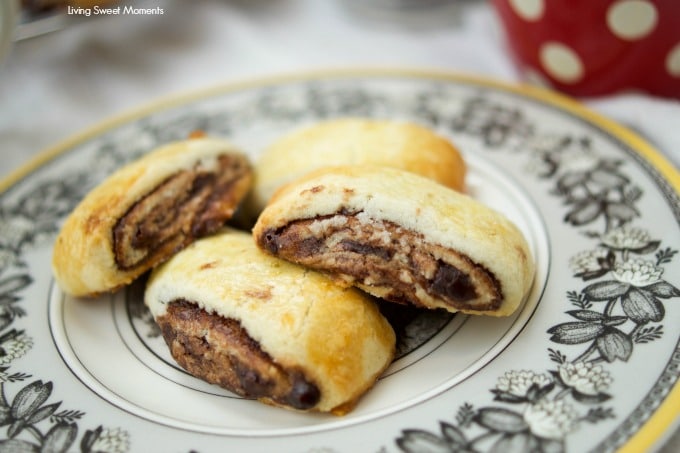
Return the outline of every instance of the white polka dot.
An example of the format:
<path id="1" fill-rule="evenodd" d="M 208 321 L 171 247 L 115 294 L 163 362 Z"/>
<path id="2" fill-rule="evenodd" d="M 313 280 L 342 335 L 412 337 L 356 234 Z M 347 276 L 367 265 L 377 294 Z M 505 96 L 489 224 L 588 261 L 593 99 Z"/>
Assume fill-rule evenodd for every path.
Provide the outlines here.
<path id="1" fill-rule="evenodd" d="M 539 58 L 544 69 L 555 79 L 564 83 L 576 83 L 584 76 L 584 66 L 578 55 L 571 49 L 563 44 L 555 42 L 548 42 L 541 46 L 539 53 Z"/>
<path id="2" fill-rule="evenodd" d="M 671 76 L 676 77 L 680 77 L 680 42 L 674 46 L 668 54 L 665 61 L 667 70 Z"/>
<path id="3" fill-rule="evenodd" d="M 658 21 L 658 14 L 654 5 L 648 1 L 638 0 L 623 0 L 612 3 L 607 12 L 607 24 L 611 32 L 618 37 L 625 40 L 634 40 L 642 38 L 646 36 L 653 31 Z"/>
<path id="4" fill-rule="evenodd" d="M 543 14 L 545 7 L 544 0 L 509 0 L 509 3 L 516 13 L 522 18 L 529 21 L 535 21 L 539 19 Z"/>

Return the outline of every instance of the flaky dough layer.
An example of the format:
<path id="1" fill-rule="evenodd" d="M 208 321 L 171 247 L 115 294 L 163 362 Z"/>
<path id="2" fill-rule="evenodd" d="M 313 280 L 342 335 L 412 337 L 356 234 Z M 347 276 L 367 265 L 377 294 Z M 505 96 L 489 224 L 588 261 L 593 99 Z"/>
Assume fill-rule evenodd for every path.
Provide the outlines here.
<path id="1" fill-rule="evenodd" d="M 57 282 L 64 292 L 77 296 L 90 296 L 114 290 L 130 283 L 140 275 L 181 249 L 196 238 L 218 230 L 231 216 L 251 185 L 252 171 L 246 157 L 228 141 L 212 138 L 198 138 L 168 144 L 119 169 L 88 194 L 67 218 L 61 229 L 54 246 L 52 268 Z"/>
<path id="2" fill-rule="evenodd" d="M 274 142 L 258 159 L 255 168 L 255 184 L 248 201 L 249 209 L 257 216 L 277 189 L 309 172 L 326 166 L 349 165 L 381 165 L 393 167 L 423 175 L 455 190 L 463 191 L 466 167 L 460 152 L 452 143 L 425 126 L 405 121 L 352 118 L 345 118 L 321 122 L 295 130 Z"/>
<path id="3" fill-rule="evenodd" d="M 305 381 L 318 387 L 321 397 L 311 410 L 342 414 L 350 410 L 360 396 L 373 385 L 379 375 L 389 364 L 394 354 L 395 336 L 391 327 L 368 296 L 353 288 L 341 288 L 323 275 L 265 254 L 258 250 L 248 233 L 226 230 L 220 234 L 199 240 L 153 271 L 146 289 L 145 302 L 156 319 L 167 319 L 169 304 L 179 300 L 190 301 L 208 313 L 238 322 L 253 341 L 283 369 L 301 371 Z M 261 398 L 265 403 L 283 405 L 265 398 Z M 228 345 L 213 345 L 214 348 L 228 349 Z M 210 342 L 210 332 L 205 332 L 205 341 Z"/>
<path id="4" fill-rule="evenodd" d="M 404 171 L 383 167 L 346 166 L 322 169 L 286 186 L 277 193 L 259 218 L 253 230 L 254 239 L 262 249 L 276 256 L 327 272 L 341 282 L 358 286 L 374 295 L 394 301 L 475 314 L 503 316 L 513 313 L 524 299 L 533 281 L 534 263 L 528 244 L 519 229 L 503 215 L 464 195 L 423 177 Z"/>

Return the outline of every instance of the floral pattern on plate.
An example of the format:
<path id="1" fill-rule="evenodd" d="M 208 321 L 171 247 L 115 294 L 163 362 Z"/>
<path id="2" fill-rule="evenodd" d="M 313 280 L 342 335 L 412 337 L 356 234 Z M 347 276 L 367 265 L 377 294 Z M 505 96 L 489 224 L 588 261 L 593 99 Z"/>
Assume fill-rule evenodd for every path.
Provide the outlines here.
<path id="1" fill-rule="evenodd" d="M 30 290 L 50 276 L 35 273 L 35 253 L 46 253 L 62 220 L 91 187 L 116 168 L 161 143 L 182 137 L 196 128 L 227 136 L 252 127 L 252 143 L 262 144 L 267 138 L 300 124 L 338 116 L 396 117 L 419 121 L 504 164 L 522 159 L 531 176 L 521 176 L 523 183 L 562 205 L 550 211 L 561 213 L 562 230 L 578 231 L 580 249 L 558 259 L 557 265 L 572 275 L 561 295 L 551 294 L 562 310 L 531 324 L 541 326 L 544 345 L 532 347 L 532 362 L 549 366 L 516 366 L 501 355 L 479 377 L 496 382 L 461 396 L 448 391 L 438 397 L 453 409 L 432 414 L 396 417 L 375 449 L 383 451 L 569 451 L 572 439 L 600 451 L 614 450 L 626 442 L 659 405 L 678 379 L 677 325 L 666 323 L 667 313 L 680 295 L 676 273 L 678 257 L 677 194 L 649 165 L 623 142 L 578 116 L 532 96 L 468 79 L 386 76 L 304 79 L 228 91 L 121 123 L 63 153 L 86 158 L 73 170 L 56 169 L 59 159 L 44 164 L 48 171 L 35 171 L 0 195 L 0 448 L 7 451 L 43 451 L 122 452 L 143 449 L 144 440 L 132 433 L 136 419 L 110 414 L 112 425 L 106 415 L 70 408 L 75 395 L 58 394 L 48 368 L 37 375 L 38 366 L 31 362 L 35 348 L 46 348 L 32 320 L 36 315 Z M 642 400 L 626 405 L 616 405 L 627 396 L 613 390 L 632 358 L 670 337 L 664 354 L 671 357 Z M 341 428 L 338 436 L 302 436 L 297 451 L 344 451 L 352 440 Z M 646 207 L 651 197 L 677 213 L 671 236 L 658 237 L 653 233 L 654 212 Z M 225 440 L 177 433 L 172 443 L 181 450 L 217 448 Z M 607 432 L 598 434 L 598 443 L 589 442 L 586 427 L 607 425 Z M 616 152 L 601 152 L 599 145 L 609 139 Z M 545 124 L 540 120 L 546 110 L 559 119 Z M 633 173 L 646 175 L 652 182 L 640 183 Z M 270 130 L 260 137 L 256 124 Z M 243 92 L 246 98 L 229 103 Z M 535 319 L 545 313 L 539 307 Z"/>
<path id="2" fill-rule="evenodd" d="M 576 276 L 589 283 L 579 291 L 569 291 L 565 298 L 571 307 L 564 313 L 575 320 L 554 325 L 547 330 L 551 342 L 577 348 L 574 357 L 570 358 L 558 349 L 548 347 L 547 354 L 557 367 L 546 371 L 510 370 L 499 377 L 496 387 L 490 391 L 494 401 L 505 405 L 477 407 L 467 401 L 458 410 L 454 423 L 441 422 L 440 433 L 411 429 L 404 430 L 397 442 L 404 451 L 438 451 L 443 448 L 451 451 L 470 452 L 479 451 L 477 444 L 487 444 L 492 451 L 514 452 L 541 451 L 559 452 L 565 450 L 564 440 L 583 423 L 595 423 L 615 416 L 613 409 L 605 404 L 613 396 L 606 392 L 614 379 L 605 366 L 616 361 L 628 361 L 636 346 L 658 340 L 663 334 L 664 304 L 666 300 L 680 297 L 680 290 L 662 278 L 665 265 L 671 262 L 678 250 L 665 247 L 644 229 L 631 226 L 640 213 L 636 205 L 643 193 L 622 171 L 622 161 L 599 158 L 587 137 L 532 137 L 533 132 L 523 120 L 521 112 L 491 103 L 481 97 L 469 101 L 456 127 L 465 132 L 479 135 L 488 146 L 499 147 L 508 135 L 521 133 L 540 161 L 534 168 L 539 177 L 554 179 L 553 195 L 563 198 L 568 211 L 563 220 L 573 227 L 602 224 L 603 232 L 590 230 L 583 233 L 595 242 L 594 248 L 577 253 L 568 261 Z"/>

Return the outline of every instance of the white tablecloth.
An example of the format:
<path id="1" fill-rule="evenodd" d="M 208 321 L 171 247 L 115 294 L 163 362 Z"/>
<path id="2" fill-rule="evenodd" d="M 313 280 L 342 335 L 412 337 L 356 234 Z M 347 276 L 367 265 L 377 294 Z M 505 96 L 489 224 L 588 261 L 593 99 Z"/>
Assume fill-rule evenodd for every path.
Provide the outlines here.
<path id="1" fill-rule="evenodd" d="M 322 68 L 379 66 L 454 70 L 512 81 L 517 75 L 505 51 L 498 22 L 489 5 L 481 0 L 457 0 L 436 2 L 428 8 L 412 9 L 383 6 L 400 2 L 395 0 L 199 0 L 144 0 L 136 3 L 143 6 L 161 6 L 163 15 L 71 16 L 83 20 L 60 31 L 15 43 L 12 52 L 0 67 L 0 143 L 2 147 L 1 177 L 18 167 L 40 150 L 106 118 L 150 102 L 160 97 L 251 77 Z M 679 165 L 680 159 L 680 103 L 630 95 L 588 102 L 592 107 L 630 126 L 647 137 Z"/>
<path id="2" fill-rule="evenodd" d="M 43 149 L 107 118 L 141 106 L 159 98 L 236 80 L 323 68 L 382 67 L 453 70 L 511 81 L 516 80 L 517 75 L 503 45 L 499 24 L 489 5 L 482 0 L 455 0 L 435 2 L 430 7 L 415 9 L 393 7 L 399 0 L 138 0 L 137 6 L 162 7 L 163 15 L 113 15 L 80 19 L 60 31 L 16 42 L 10 54 L 0 66 L 0 178 L 17 169 Z M 680 162 L 680 102 L 628 95 L 585 101 L 593 108 L 629 126 L 647 138 L 678 166 Z M 680 448 L 680 441 L 674 440 L 671 445 Z M 670 446 L 667 451 L 680 451 Z"/>

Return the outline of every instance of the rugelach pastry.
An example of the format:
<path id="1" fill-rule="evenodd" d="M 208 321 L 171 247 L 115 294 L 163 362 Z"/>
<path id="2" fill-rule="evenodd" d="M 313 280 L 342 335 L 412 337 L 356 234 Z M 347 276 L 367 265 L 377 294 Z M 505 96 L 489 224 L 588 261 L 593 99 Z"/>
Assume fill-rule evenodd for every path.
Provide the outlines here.
<path id="1" fill-rule="evenodd" d="M 341 284 L 355 285 L 371 294 L 391 301 L 466 313 L 499 316 L 509 315 L 520 305 L 533 280 L 534 264 L 529 246 L 519 229 L 504 216 L 468 196 L 447 188 L 427 178 L 397 169 L 383 167 L 345 166 L 320 170 L 286 186 L 278 192 L 260 216 L 253 230 L 254 239 L 260 248 L 270 254 L 330 274 Z"/>
<path id="2" fill-rule="evenodd" d="M 174 359 L 192 375 L 246 397 L 255 398 L 268 404 L 294 410 L 328 412 L 341 416 L 352 409 L 361 395 L 370 388 L 392 359 L 395 347 L 395 333 L 369 296 L 353 288 L 342 288 L 321 274 L 264 254 L 255 245 L 250 234 L 229 228 L 216 235 L 197 241 L 152 272 L 145 293 L 145 301 L 159 326 Z"/>
<path id="3" fill-rule="evenodd" d="M 278 188 L 314 170 L 327 166 L 350 165 L 382 165 L 398 168 L 425 176 L 456 190 L 463 191 L 466 168 L 463 158 L 457 148 L 447 140 L 425 126 L 403 121 L 354 118 L 344 118 L 316 123 L 296 130 L 272 143 L 256 161 L 254 189 L 248 199 L 248 210 L 256 215 L 261 211 Z"/>
<path id="4" fill-rule="evenodd" d="M 246 156 L 225 140 L 210 138 L 197 138 L 166 145 L 121 168 L 90 192 L 73 211 L 63 225 L 54 245 L 52 267 L 56 281 L 64 292 L 77 296 L 92 296 L 117 289 L 126 285 L 154 266 L 164 261 L 197 238 L 218 231 L 231 216 L 249 189 L 252 178 L 252 170 Z"/>

